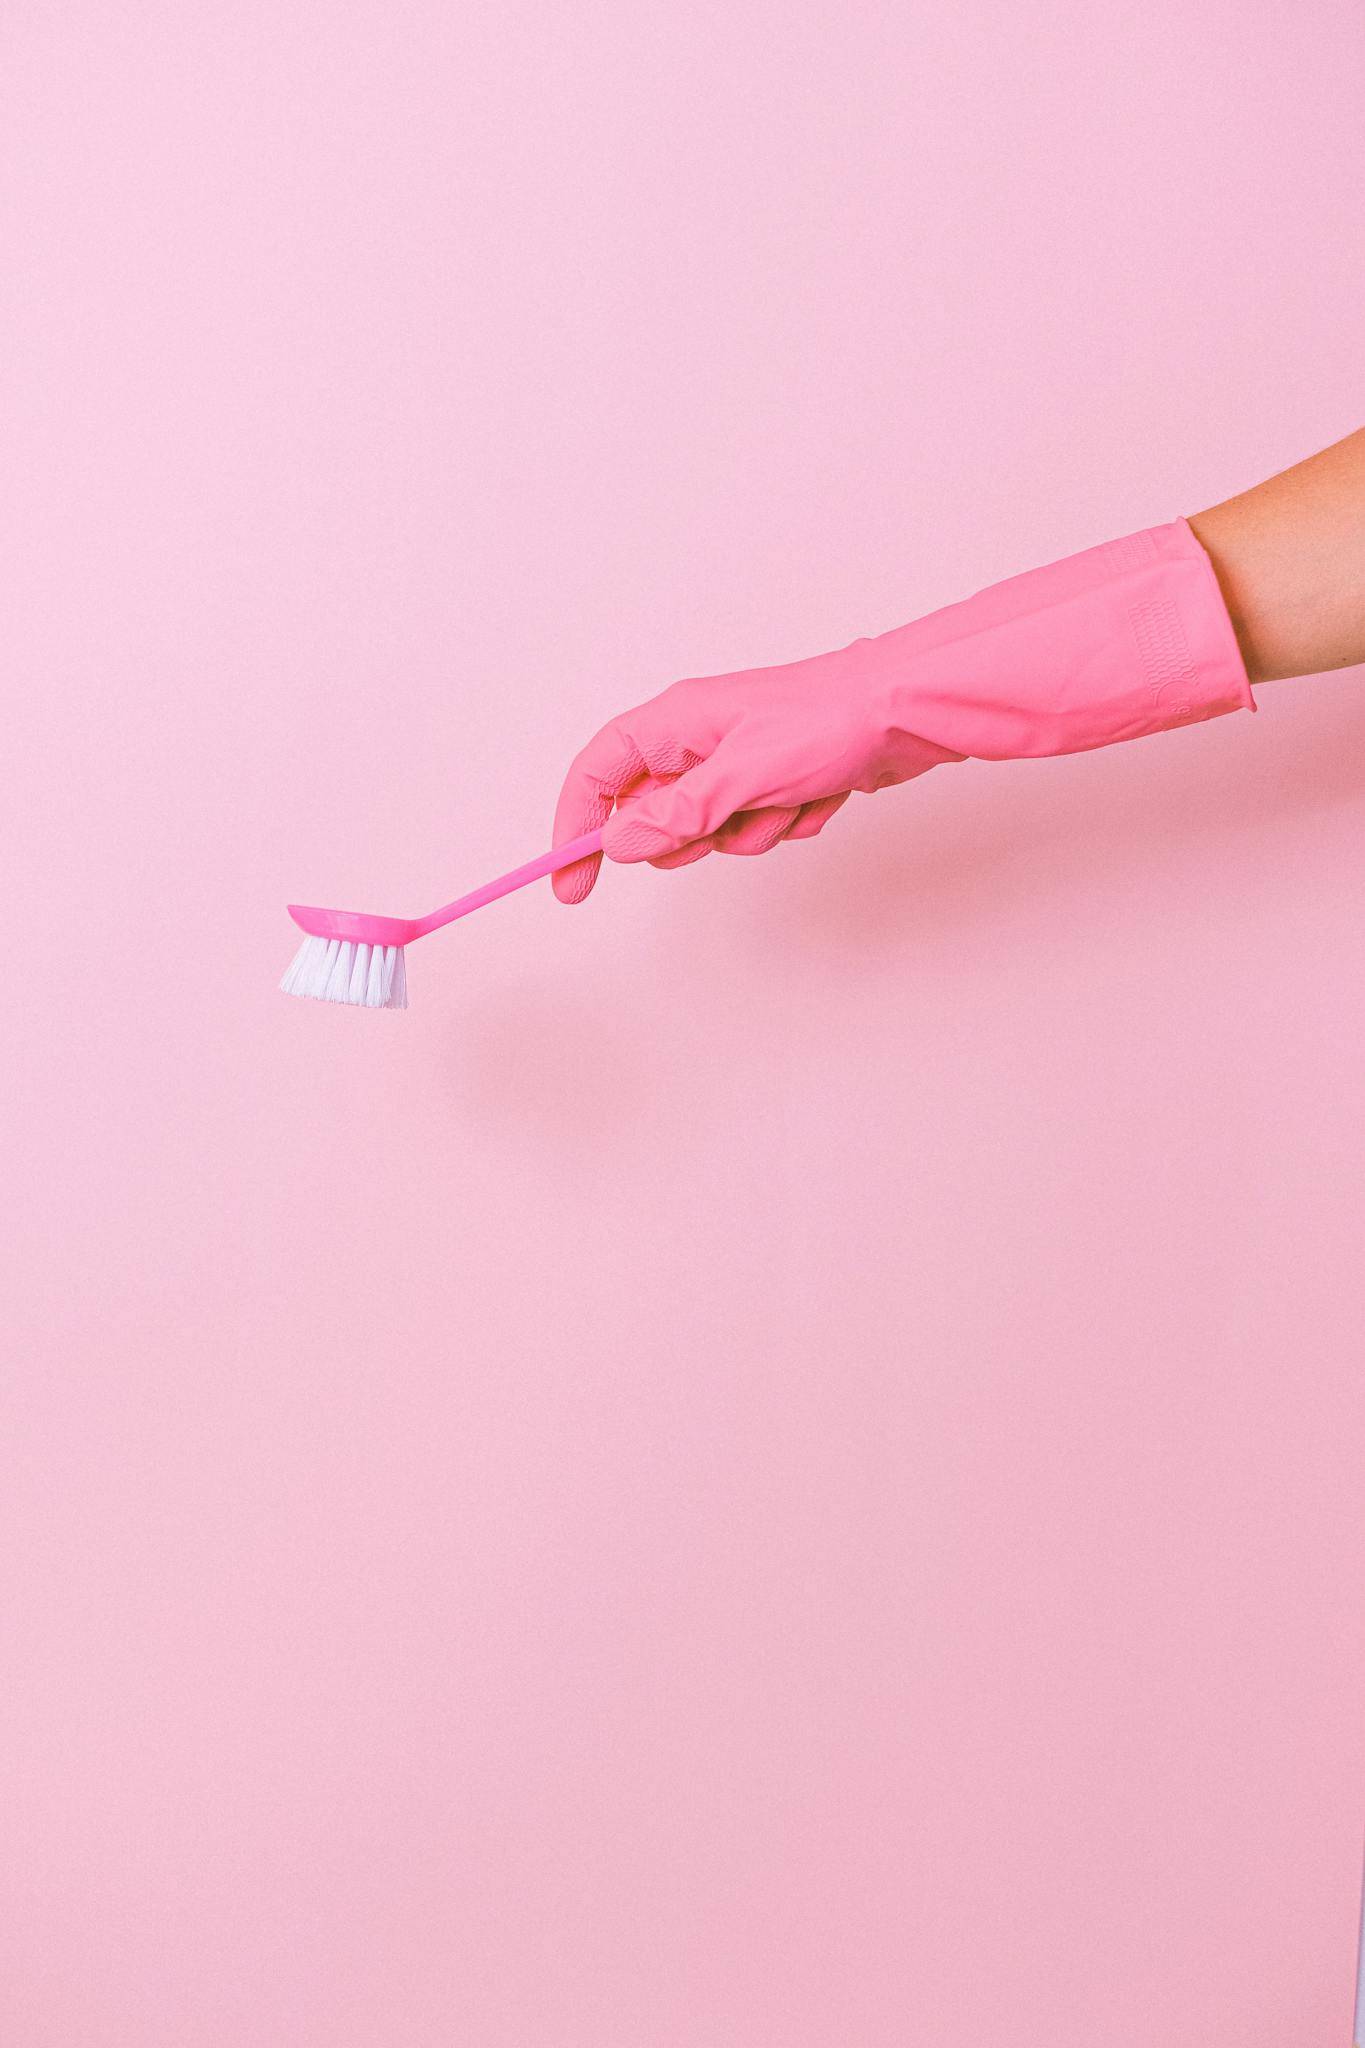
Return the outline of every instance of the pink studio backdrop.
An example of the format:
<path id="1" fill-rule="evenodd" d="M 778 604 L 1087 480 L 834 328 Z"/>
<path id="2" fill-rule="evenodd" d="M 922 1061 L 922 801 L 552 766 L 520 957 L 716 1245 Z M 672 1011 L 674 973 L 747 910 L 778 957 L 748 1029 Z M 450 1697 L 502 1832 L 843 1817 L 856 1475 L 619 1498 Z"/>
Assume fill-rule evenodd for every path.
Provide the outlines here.
<path id="1" fill-rule="evenodd" d="M 9 2048 L 906 2048 L 1337 2048 L 1348 2039 L 1365 1788 L 1361 1329 L 1365 1096 L 1365 681 L 1359 672 L 1262 690 L 1260 713 L 1070 762 L 956 770 L 848 809 L 820 842 L 673 875 L 615 870 L 577 913 L 539 887 L 418 948 L 406 1018 L 283 999 L 287 898 L 417 911 L 541 850 L 566 757 L 606 715 L 682 674 L 803 655 L 894 624 L 1017 569 L 1210 503 L 1360 424 L 1363 23 L 1356 5 L 836 5 L 6 4 L 0 29 L 3 833 L 8 906 L 4 1422 L 0 1442 L 0 2036 Z"/>

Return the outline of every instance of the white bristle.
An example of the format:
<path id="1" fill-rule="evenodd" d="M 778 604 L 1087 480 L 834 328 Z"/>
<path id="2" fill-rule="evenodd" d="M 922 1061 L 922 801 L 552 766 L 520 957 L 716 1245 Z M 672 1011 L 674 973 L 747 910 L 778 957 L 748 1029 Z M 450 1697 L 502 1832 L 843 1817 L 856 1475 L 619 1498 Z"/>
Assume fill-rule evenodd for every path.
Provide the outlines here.
<path id="1" fill-rule="evenodd" d="M 385 998 L 385 979 L 384 975 L 385 949 L 376 945 L 371 950 L 364 999 L 368 1006 L 381 1006 Z"/>
<path id="2" fill-rule="evenodd" d="M 374 1008 L 402 1009 L 407 1007 L 404 949 L 309 936 L 305 938 L 279 985 L 283 993 Z"/>
<path id="3" fill-rule="evenodd" d="M 323 992 L 324 999 L 345 1002 L 349 1000 L 350 968 L 353 951 L 351 942 L 333 941 L 329 953 L 327 976 Z"/>

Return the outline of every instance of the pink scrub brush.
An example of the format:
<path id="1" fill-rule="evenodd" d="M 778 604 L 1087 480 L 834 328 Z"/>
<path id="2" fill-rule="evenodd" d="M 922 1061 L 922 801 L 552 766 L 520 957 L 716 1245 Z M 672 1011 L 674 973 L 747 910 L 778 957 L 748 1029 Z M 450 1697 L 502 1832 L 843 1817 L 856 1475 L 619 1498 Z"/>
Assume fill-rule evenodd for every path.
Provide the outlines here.
<path id="1" fill-rule="evenodd" d="M 407 1007 L 404 949 L 415 940 L 507 894 L 601 850 L 602 832 L 596 829 L 566 843 L 437 910 L 414 920 L 290 904 L 288 913 L 307 936 L 279 985 L 285 993 L 374 1008 L 402 1009 Z"/>

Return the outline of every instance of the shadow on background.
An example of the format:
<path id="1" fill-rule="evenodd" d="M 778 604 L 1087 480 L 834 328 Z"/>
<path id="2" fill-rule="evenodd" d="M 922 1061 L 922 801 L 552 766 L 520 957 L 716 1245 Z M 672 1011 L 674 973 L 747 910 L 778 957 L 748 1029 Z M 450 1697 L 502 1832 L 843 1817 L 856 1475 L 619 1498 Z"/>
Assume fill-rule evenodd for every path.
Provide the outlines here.
<path id="1" fill-rule="evenodd" d="M 839 842 L 839 818 L 817 844 L 823 854 L 808 866 L 783 865 L 774 885 L 775 925 L 800 937 L 803 953 L 830 950 L 838 955 L 915 940 L 947 941 L 961 925 L 1046 899 L 1114 890 L 1116 913 L 1143 873 L 1203 859 L 1211 843 L 1226 841 L 1230 860 L 1237 841 L 1365 802 L 1365 669 L 1268 687 L 1255 720 L 1213 721 L 1198 729 L 1084 755 L 1039 761 L 940 767 L 904 795 L 898 814 L 888 805 L 872 844 Z M 1270 842 L 1262 840 L 1254 858 L 1263 867 Z M 1160 748 L 1159 767 L 1146 752 Z"/>

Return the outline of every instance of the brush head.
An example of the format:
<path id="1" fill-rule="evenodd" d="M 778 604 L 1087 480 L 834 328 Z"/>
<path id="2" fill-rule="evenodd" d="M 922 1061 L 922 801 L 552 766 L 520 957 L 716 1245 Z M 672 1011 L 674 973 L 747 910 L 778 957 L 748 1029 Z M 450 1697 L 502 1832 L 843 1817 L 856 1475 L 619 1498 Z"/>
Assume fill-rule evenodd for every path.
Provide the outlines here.
<path id="1" fill-rule="evenodd" d="M 373 1008 L 406 1009 L 407 998 L 404 950 L 401 945 L 382 945 L 312 934 L 305 938 L 279 985 L 283 993 Z"/>
<path id="2" fill-rule="evenodd" d="M 382 948 L 403 947 L 422 934 L 424 924 L 418 920 L 291 904 L 286 907 L 290 916 L 299 928 L 309 935 L 361 943 Z"/>

